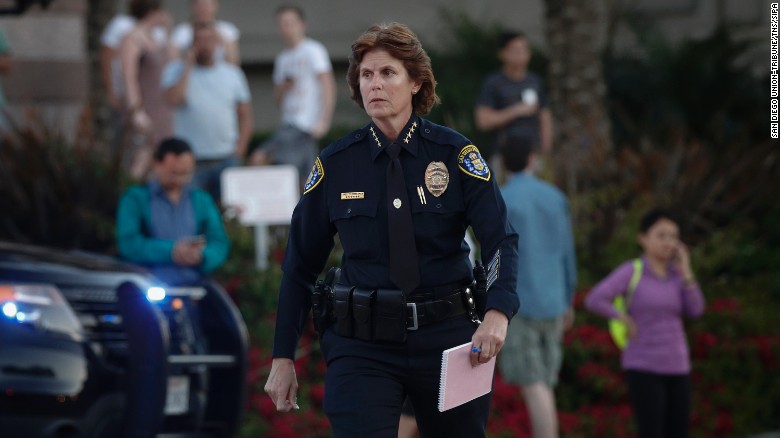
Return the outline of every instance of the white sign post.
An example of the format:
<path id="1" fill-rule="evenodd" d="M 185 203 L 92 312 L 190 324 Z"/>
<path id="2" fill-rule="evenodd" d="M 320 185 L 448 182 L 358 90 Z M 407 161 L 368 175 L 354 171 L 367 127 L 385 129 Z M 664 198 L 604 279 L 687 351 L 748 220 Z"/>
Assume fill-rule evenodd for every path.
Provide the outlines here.
<path id="1" fill-rule="evenodd" d="M 235 210 L 241 224 L 255 227 L 256 266 L 260 269 L 267 269 L 269 244 L 268 239 L 268 225 L 289 225 L 294 208 L 299 198 L 299 176 L 295 166 L 287 165 L 269 166 L 235 167 L 226 169 L 221 175 L 223 204 L 229 208 Z"/>

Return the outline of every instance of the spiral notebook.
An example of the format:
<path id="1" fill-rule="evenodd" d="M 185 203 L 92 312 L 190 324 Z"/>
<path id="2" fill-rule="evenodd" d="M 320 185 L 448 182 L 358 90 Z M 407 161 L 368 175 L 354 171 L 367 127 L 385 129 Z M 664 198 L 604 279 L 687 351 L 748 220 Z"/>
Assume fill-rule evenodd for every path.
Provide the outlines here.
<path id="1" fill-rule="evenodd" d="M 472 342 L 467 343 L 443 351 L 442 356 L 438 410 L 442 412 L 461 405 L 486 394 L 491 391 L 496 360 L 494 356 L 489 362 L 472 367 L 470 360 Z"/>

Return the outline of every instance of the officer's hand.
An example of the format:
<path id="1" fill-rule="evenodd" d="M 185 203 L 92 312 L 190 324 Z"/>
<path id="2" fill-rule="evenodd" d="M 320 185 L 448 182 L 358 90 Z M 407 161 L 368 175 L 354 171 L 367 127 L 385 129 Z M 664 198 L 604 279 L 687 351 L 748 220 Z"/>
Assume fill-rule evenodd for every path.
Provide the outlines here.
<path id="1" fill-rule="evenodd" d="M 472 366 L 482 363 L 488 362 L 491 358 L 496 356 L 502 347 L 504 343 L 506 336 L 508 324 L 508 317 L 503 313 L 496 310 L 489 310 L 486 314 L 481 324 L 472 337 L 473 346 L 480 350 L 476 352 L 472 352 L 471 357 Z"/>
<path id="2" fill-rule="evenodd" d="M 276 406 L 277 411 L 288 412 L 292 409 L 299 409 L 297 402 L 297 391 L 298 387 L 293 360 L 286 358 L 274 358 L 272 362 L 272 367 L 264 389 L 274 402 Z"/>

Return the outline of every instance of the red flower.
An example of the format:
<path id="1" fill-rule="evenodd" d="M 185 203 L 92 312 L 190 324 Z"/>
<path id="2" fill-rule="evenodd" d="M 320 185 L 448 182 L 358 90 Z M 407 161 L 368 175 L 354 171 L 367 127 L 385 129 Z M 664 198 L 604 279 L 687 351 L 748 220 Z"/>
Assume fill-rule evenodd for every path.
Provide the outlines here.
<path id="1" fill-rule="evenodd" d="M 519 410 L 522 406 L 522 399 L 519 387 L 505 382 L 497 372 L 496 378 L 494 380 L 492 395 L 492 404 L 495 410 L 499 412 L 503 415 L 504 413 Z"/>
<path id="2" fill-rule="evenodd" d="M 733 420 L 730 413 L 724 410 L 718 412 L 716 419 L 715 431 L 718 436 L 730 436 L 732 432 L 734 427 Z"/>
<path id="3" fill-rule="evenodd" d="M 321 410 L 323 404 L 325 392 L 324 384 L 318 383 L 319 384 L 314 384 L 310 387 L 309 394 L 311 401 L 313 407 Z"/>
<path id="4" fill-rule="evenodd" d="M 592 362 L 587 362 L 580 366 L 577 372 L 578 377 L 584 381 L 592 383 L 598 389 L 610 394 L 619 394 L 623 388 L 619 374 L 609 367 L 603 364 Z"/>
<path id="5" fill-rule="evenodd" d="M 290 418 L 286 418 L 280 415 L 276 417 L 271 420 L 271 430 L 269 434 L 268 433 L 268 438 L 296 438 L 301 436 L 293 427 L 294 421 Z"/>
<path id="6" fill-rule="evenodd" d="M 574 301 L 573 305 L 575 309 L 583 309 L 584 307 L 584 302 L 587 296 L 590 291 L 590 289 L 586 289 L 578 291 L 575 292 Z"/>
<path id="7" fill-rule="evenodd" d="M 558 416 L 559 428 L 561 435 L 565 435 L 564 436 L 575 433 L 580 425 L 580 419 L 576 414 L 568 412 L 558 412 Z"/>
<path id="8" fill-rule="evenodd" d="M 234 302 L 237 301 L 238 297 L 239 288 L 242 282 L 242 277 L 235 275 L 226 280 L 221 282 L 224 288 L 228 295 L 232 298 Z"/>
<path id="9" fill-rule="evenodd" d="M 711 349 L 718 344 L 718 338 L 713 334 L 708 332 L 704 332 L 698 334 L 695 339 L 694 354 L 695 359 L 703 359 L 707 358 Z"/>
<path id="10" fill-rule="evenodd" d="M 757 350 L 762 362 L 767 369 L 773 369 L 777 367 L 777 358 L 775 353 L 780 347 L 780 336 L 757 335 L 759 336 L 754 336 L 749 339 L 749 343 L 753 344 Z"/>
<path id="11" fill-rule="evenodd" d="M 614 344 L 605 324 L 604 327 L 598 327 L 594 325 L 584 324 L 566 332 L 564 336 L 564 345 L 567 347 L 578 345 L 590 350 L 594 350 L 604 355 L 617 355 L 619 351 Z"/>
<path id="12" fill-rule="evenodd" d="M 728 297 L 726 298 L 718 298 L 711 301 L 708 305 L 709 309 L 708 310 L 713 313 L 735 314 L 739 313 L 740 308 L 740 304 L 738 300 L 734 297 Z"/>
<path id="13" fill-rule="evenodd" d="M 308 366 L 310 359 L 310 355 L 305 355 L 296 359 L 294 363 L 295 371 L 298 379 L 307 379 L 309 375 Z"/>
<path id="14" fill-rule="evenodd" d="M 280 265 L 284 262 L 285 255 L 285 248 L 281 247 L 277 247 L 272 250 L 272 252 L 271 259 L 276 263 Z"/>
<path id="15" fill-rule="evenodd" d="M 270 419 L 277 416 L 277 412 L 275 404 L 271 398 L 265 394 L 259 393 L 255 393 L 250 396 L 251 403 L 258 411 L 263 418 Z"/>

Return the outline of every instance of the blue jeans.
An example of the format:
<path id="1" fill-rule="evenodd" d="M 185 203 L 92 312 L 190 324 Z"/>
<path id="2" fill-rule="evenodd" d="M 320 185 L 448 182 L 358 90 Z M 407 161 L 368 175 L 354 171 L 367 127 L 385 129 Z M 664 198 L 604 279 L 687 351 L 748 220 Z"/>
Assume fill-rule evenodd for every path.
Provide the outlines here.
<path id="1" fill-rule="evenodd" d="M 295 166 L 298 170 L 299 175 L 299 179 L 304 179 L 308 176 L 318 152 L 318 143 L 310 134 L 290 125 L 286 125 L 277 130 L 272 137 L 258 147 L 269 156 L 272 164 L 286 164 Z"/>
<path id="2" fill-rule="evenodd" d="M 223 170 L 230 167 L 234 167 L 240 165 L 240 161 L 237 156 L 232 155 L 221 160 L 201 160 L 197 162 L 195 174 L 192 182 L 198 187 L 210 193 L 216 202 L 219 203 L 221 199 L 221 175 Z"/>

